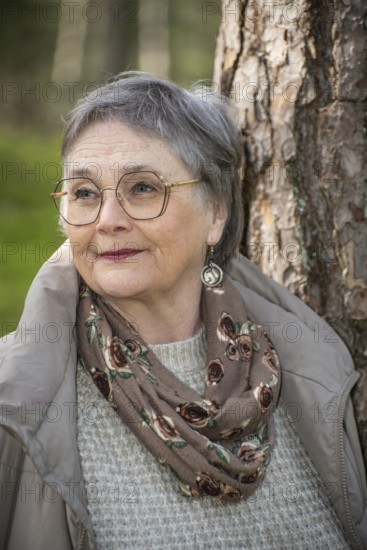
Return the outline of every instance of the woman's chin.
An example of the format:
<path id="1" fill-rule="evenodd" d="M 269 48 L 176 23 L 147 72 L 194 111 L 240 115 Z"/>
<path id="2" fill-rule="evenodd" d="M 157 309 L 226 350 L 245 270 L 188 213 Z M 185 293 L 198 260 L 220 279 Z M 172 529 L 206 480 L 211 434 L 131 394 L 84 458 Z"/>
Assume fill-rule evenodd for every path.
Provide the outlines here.
<path id="1" fill-rule="evenodd" d="M 126 270 L 113 270 L 95 270 L 93 274 L 93 278 L 90 282 L 86 281 L 92 289 L 106 299 L 119 300 L 134 298 L 142 295 L 145 291 L 149 292 L 150 290 L 151 278 L 147 276 L 147 272 L 143 271 L 139 273 Z"/>
<path id="2" fill-rule="evenodd" d="M 107 277 L 102 281 L 98 281 L 98 288 L 97 292 L 106 298 L 113 298 L 118 299 L 131 298 L 135 296 L 139 291 L 139 286 L 136 281 L 131 281 L 129 277 L 123 277 L 115 275 L 114 277 Z"/>

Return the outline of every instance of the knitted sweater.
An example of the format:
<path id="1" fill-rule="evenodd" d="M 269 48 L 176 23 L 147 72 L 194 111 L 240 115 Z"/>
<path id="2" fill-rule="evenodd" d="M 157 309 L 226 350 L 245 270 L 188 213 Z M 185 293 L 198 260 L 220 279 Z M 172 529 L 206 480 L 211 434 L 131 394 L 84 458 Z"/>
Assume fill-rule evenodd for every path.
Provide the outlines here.
<path id="1" fill-rule="evenodd" d="M 158 463 L 144 446 L 121 420 L 99 391 L 89 375 L 78 362 L 77 376 L 78 412 L 78 442 L 89 510 L 98 546 L 102 550 L 129 549 L 263 549 L 340 549 L 349 548 L 338 519 L 326 496 L 322 483 L 288 417 L 279 405 L 274 416 L 277 440 L 263 485 L 250 499 L 236 503 L 224 503 L 210 497 L 191 498 L 182 496 L 177 486 L 177 481 L 169 470 Z M 150 346 L 155 355 L 180 379 L 200 393 L 204 390 L 204 373 L 206 356 L 205 335 L 204 330 L 189 340 L 170 344 Z"/>

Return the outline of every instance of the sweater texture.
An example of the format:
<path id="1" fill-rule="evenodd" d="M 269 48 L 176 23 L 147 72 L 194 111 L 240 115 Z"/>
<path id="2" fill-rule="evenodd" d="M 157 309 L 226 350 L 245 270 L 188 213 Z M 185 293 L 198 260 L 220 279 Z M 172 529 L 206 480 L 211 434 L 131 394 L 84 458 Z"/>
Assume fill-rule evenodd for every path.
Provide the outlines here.
<path id="1" fill-rule="evenodd" d="M 322 482 L 281 404 L 277 408 L 274 415 L 276 442 L 263 484 L 251 498 L 237 503 L 224 503 L 210 497 L 191 498 L 182 496 L 173 473 L 157 462 L 108 404 L 82 365 L 78 362 L 77 374 L 78 416 L 78 444 L 86 489 L 89 513 L 92 521 L 98 548 L 105 550 L 130 549 L 222 549 L 342 549 L 349 548 L 340 523 L 328 499 Z M 205 382 L 204 377 L 206 355 L 205 332 L 201 331 L 191 339 L 175 343 L 149 346 L 160 361 L 185 383 L 202 394 Z"/>

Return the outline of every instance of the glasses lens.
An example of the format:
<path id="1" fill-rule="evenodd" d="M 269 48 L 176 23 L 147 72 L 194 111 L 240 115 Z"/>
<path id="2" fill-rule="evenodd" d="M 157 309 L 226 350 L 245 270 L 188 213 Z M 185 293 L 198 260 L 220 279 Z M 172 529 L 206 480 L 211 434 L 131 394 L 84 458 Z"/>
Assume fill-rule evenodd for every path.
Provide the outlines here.
<path id="1" fill-rule="evenodd" d="M 157 217 L 161 214 L 164 204 L 166 187 L 155 173 L 147 172 L 137 172 L 127 174 L 123 176 L 118 185 L 117 194 L 120 201 L 124 209 L 129 216 L 136 219 L 151 219 Z"/>
<path id="2" fill-rule="evenodd" d="M 60 181 L 55 191 L 55 194 L 59 193 L 59 197 L 54 197 L 55 204 L 64 219 L 69 223 L 73 225 L 81 225 L 93 223 L 97 218 L 99 213 L 101 201 L 101 194 L 99 189 L 91 180 L 84 178 L 71 178 Z"/>

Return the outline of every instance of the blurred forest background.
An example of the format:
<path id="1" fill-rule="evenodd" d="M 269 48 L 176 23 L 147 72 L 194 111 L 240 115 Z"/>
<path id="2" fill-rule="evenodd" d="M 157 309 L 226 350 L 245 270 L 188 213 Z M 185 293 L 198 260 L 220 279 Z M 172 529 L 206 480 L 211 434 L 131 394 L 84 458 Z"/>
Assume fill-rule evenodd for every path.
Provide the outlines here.
<path id="1" fill-rule="evenodd" d="M 217 31 L 220 23 L 220 0 L 205 3 L 194 0 L 107 0 L 46 1 L 20 0 L 15 2 L 5 0 L 0 6 L 0 68 L 1 80 L 0 123 L 0 162 L 1 166 L 0 217 L 1 250 L 0 271 L 0 325 L 1 335 L 14 330 L 21 314 L 26 293 L 36 272 L 63 240 L 57 229 L 57 212 L 49 197 L 55 183 L 61 176 L 60 149 L 63 120 L 76 100 L 113 75 L 126 70 L 142 70 L 170 78 L 184 87 L 198 80 L 212 78 Z"/>

